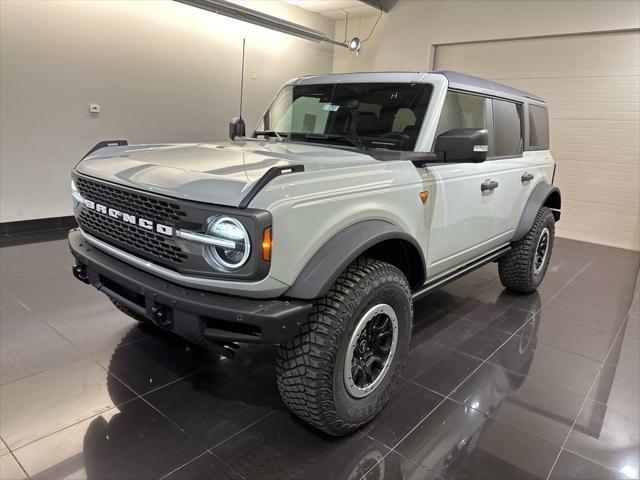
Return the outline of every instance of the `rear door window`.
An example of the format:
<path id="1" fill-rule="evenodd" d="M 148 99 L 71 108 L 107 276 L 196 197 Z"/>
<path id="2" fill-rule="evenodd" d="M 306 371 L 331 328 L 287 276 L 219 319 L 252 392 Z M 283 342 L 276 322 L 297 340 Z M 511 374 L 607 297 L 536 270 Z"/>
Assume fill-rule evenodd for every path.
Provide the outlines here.
<path id="1" fill-rule="evenodd" d="M 522 155 L 523 146 L 522 105 L 506 101 L 493 99 L 493 127 L 494 135 L 493 156 L 498 157 L 510 157 Z"/>

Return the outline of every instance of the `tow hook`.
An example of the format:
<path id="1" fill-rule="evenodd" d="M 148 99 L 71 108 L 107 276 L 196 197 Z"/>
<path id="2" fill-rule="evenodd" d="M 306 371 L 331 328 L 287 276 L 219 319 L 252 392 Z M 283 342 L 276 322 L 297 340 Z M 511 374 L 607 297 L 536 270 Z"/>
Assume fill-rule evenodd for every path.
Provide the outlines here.
<path id="1" fill-rule="evenodd" d="M 170 314 L 166 308 L 155 304 L 152 308 L 152 319 L 158 326 L 166 328 L 172 326 L 172 319 L 170 318 Z"/>
<path id="2" fill-rule="evenodd" d="M 84 283 L 89 284 L 90 282 L 87 274 L 85 265 L 79 264 L 77 265 L 76 265 L 72 268 L 72 272 L 75 278 L 76 278 Z"/>

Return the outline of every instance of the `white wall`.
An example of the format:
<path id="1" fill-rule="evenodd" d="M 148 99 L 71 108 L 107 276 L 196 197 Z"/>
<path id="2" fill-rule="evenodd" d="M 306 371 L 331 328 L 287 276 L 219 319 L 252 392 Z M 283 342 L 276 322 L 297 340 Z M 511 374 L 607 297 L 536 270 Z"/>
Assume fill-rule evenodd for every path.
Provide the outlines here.
<path id="1" fill-rule="evenodd" d="M 283 82 L 296 75 L 331 72 L 333 48 L 220 16 L 168 0 L 129 1 L 0 0 L 0 222 L 70 215 L 69 178 L 72 167 L 97 142 L 104 139 L 126 138 L 132 143 L 213 141 L 226 139 L 228 121 L 238 111 L 241 39 L 247 37 L 247 48 L 244 115 L 250 129 Z M 333 21 L 294 6 L 271 0 L 254 0 L 245 5 L 326 32 L 334 31 Z M 89 115 L 89 103 L 99 103 L 103 111 L 97 116 Z M 257 73 L 257 80 L 250 79 L 252 70 Z"/>
<path id="2" fill-rule="evenodd" d="M 388 14 L 384 15 L 373 34 L 371 40 L 363 45 L 358 57 L 343 48 L 335 47 L 333 68 L 335 72 L 402 70 L 430 70 L 433 63 L 434 45 L 440 44 L 486 40 L 640 28 L 640 2 L 633 0 L 558 0 L 551 1 L 535 0 L 400 0 Z M 376 16 L 349 20 L 348 36 L 367 37 L 375 20 Z M 335 38 L 343 39 L 344 34 L 344 21 L 336 21 Z"/>

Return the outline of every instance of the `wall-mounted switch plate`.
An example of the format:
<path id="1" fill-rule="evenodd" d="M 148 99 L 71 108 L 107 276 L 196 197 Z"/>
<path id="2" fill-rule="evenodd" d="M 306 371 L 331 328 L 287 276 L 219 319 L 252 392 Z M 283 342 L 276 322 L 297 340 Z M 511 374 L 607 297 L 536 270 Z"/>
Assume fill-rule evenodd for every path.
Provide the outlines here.
<path id="1" fill-rule="evenodd" d="M 89 107 L 89 111 L 92 113 L 100 113 L 101 107 L 100 109 L 100 105 L 96 104 L 90 104 Z"/>

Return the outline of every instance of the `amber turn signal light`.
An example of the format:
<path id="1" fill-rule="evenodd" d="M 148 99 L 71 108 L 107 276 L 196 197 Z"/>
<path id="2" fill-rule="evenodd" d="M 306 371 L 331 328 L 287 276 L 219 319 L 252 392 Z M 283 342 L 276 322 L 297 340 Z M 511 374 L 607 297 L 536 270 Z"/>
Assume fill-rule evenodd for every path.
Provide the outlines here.
<path id="1" fill-rule="evenodd" d="M 272 234 L 271 227 L 269 227 L 264 230 L 263 234 L 262 245 L 262 257 L 264 261 L 269 262 L 271 258 L 272 242 Z"/>

